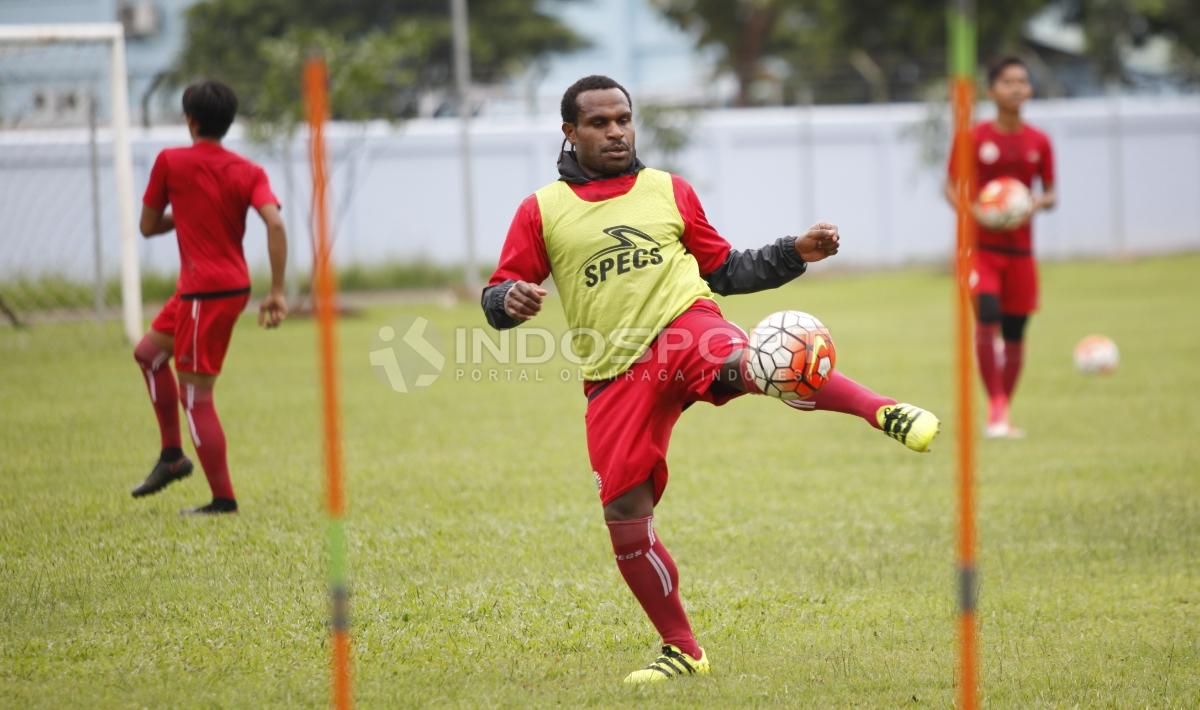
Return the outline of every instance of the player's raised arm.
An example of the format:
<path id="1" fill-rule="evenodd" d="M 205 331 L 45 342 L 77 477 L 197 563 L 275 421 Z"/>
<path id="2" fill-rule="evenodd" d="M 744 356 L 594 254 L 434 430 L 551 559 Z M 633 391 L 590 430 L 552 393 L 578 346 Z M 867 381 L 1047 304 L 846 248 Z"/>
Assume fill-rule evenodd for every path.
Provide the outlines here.
<path id="1" fill-rule="evenodd" d="M 546 253 L 540 213 L 536 196 L 531 195 L 524 200 L 515 214 L 506 237 L 498 266 L 481 295 L 481 305 L 489 324 L 498 329 L 511 328 L 536 316 L 548 292 L 539 285 L 550 273 L 549 259 Z"/>
<path id="2" fill-rule="evenodd" d="M 267 227 L 268 251 L 272 277 L 270 291 L 260 304 L 259 324 L 268 328 L 275 328 L 286 318 L 288 311 L 285 289 L 285 278 L 287 255 L 287 246 L 285 226 L 277 204 L 268 203 L 256 208 Z"/>
<path id="3" fill-rule="evenodd" d="M 511 317 L 521 322 L 531 319 L 539 313 L 544 299 L 547 293 L 545 289 L 533 283 L 524 281 L 515 281 L 505 294 L 504 303 L 505 312 Z"/>
<path id="4" fill-rule="evenodd" d="M 805 273 L 808 261 L 815 261 L 836 254 L 839 239 L 836 226 L 821 223 L 812 227 L 801 237 L 785 236 L 759 249 L 734 250 L 707 220 L 702 206 L 692 187 L 680 176 L 672 175 L 676 205 L 684 221 L 684 230 L 681 239 L 687 249 L 696 259 L 702 276 L 712 291 L 721 295 L 751 293 L 778 287 Z"/>
<path id="5" fill-rule="evenodd" d="M 818 261 L 837 254 L 840 247 L 840 235 L 837 225 L 831 223 L 819 222 L 808 229 L 804 235 L 796 238 L 794 248 L 798 256 L 807 263 Z"/>

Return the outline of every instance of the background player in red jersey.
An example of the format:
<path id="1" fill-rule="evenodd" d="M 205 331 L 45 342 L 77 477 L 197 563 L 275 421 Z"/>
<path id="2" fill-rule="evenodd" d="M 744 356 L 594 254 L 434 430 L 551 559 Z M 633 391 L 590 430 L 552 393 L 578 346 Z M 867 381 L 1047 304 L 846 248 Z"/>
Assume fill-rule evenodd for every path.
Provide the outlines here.
<path id="1" fill-rule="evenodd" d="M 1021 119 L 1021 107 L 1033 94 L 1027 67 L 1019 58 L 1007 57 L 994 64 L 988 72 L 988 94 L 998 110 L 995 120 L 979 122 L 971 131 L 978 183 L 972 191 L 998 177 L 1013 177 L 1032 189 L 1035 176 L 1041 180 L 1041 194 L 1035 194 L 1029 221 L 1009 231 L 992 231 L 979 224 L 970 280 L 976 303 L 976 351 L 980 372 L 990 404 L 985 434 L 990 437 L 1021 437 L 1024 433 L 1010 425 L 1009 408 L 1023 363 L 1025 327 L 1038 304 L 1038 281 L 1032 246 L 1031 218 L 1036 212 L 1054 207 L 1056 200 L 1053 152 L 1049 136 Z M 956 202 L 954 187 L 954 156 L 950 156 L 950 177 L 945 186 L 946 197 L 952 205 Z M 998 363 L 995 344 L 997 334 L 1003 337 L 1003 357 Z"/>
<path id="2" fill-rule="evenodd" d="M 785 236 L 759 249 L 735 251 L 708 221 L 696 193 L 683 177 L 645 167 L 636 156 L 632 103 L 627 91 L 609 77 L 590 75 L 567 89 L 561 103 L 564 138 L 558 164 L 560 178 L 523 200 L 510 226 L 497 268 L 481 298 L 488 322 L 496 328 L 511 328 L 538 315 L 548 293 L 539 284 L 552 275 L 571 330 L 598 335 L 602 343 L 583 337 L 589 354 L 583 367 L 587 444 L 618 569 L 663 640 L 662 652 L 653 663 L 626 676 L 626 683 L 645 683 L 710 673 L 710 660 L 696 639 L 680 599 L 678 569 L 654 527 L 654 514 L 668 480 L 666 455 L 672 430 L 685 408 L 698 401 L 719 405 L 746 393 L 759 393 L 740 368 L 747 335 L 725 319 L 712 297 L 772 289 L 803 275 L 809 264 L 837 254 L 841 240 L 837 225 L 819 222 L 800 236 Z M 927 451 L 940 426 L 933 413 L 874 392 L 835 370 L 826 385 L 810 399 L 791 402 L 799 409 L 833 411 L 854 415 L 916 452 Z"/>
<path id="3" fill-rule="evenodd" d="M 131 492 L 134 497 L 149 495 L 190 474 L 194 467 L 181 450 L 179 411 L 180 391 L 192 440 L 214 497 L 209 504 L 182 512 L 189 515 L 236 512 L 238 507 L 228 471 L 225 436 L 213 404 L 213 389 L 230 341 L 232 330 L 250 297 L 250 279 L 242 248 L 247 210 L 253 206 L 266 224 L 272 278 L 270 290 L 260 305 L 259 324 L 272 329 L 288 315 L 284 287 L 287 244 L 279 206 L 263 168 L 224 148 L 220 142 L 236 115 L 237 99 L 230 87 L 210 80 L 189 86 L 183 94 L 183 108 L 193 145 L 163 150 L 154 163 L 145 194 L 139 229 L 147 237 L 176 230 L 181 265 L 177 291 L 164 306 L 133 353 L 143 372 L 160 429 L 162 449 L 159 460 L 145 481 Z M 178 372 L 178 389 L 167 360 L 174 355 Z"/>

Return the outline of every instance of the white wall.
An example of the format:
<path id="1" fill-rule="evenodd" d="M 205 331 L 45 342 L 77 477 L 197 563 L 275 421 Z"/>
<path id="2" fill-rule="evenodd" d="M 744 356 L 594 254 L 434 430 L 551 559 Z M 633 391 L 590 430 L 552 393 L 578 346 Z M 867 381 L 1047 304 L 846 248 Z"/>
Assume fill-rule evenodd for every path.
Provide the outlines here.
<path id="1" fill-rule="evenodd" d="M 711 221 L 737 248 L 756 247 L 822 219 L 839 223 L 845 241 L 838 262 L 857 267 L 946 260 L 952 243 L 952 216 L 941 195 L 946 135 L 922 139 L 931 127 L 945 130 L 946 116 L 923 105 L 868 106 L 716 111 L 699 115 L 690 146 L 674 162 L 695 186 Z M 1044 257 L 1108 256 L 1200 249 L 1200 98 L 1079 100 L 1031 103 L 1027 118 L 1050 133 L 1056 152 L 1060 207 L 1035 222 L 1035 247 Z M 342 264 L 422 257 L 448 263 L 464 258 L 464 233 L 457 153 L 457 124 L 452 121 L 417 121 L 402 125 L 334 126 L 330 129 L 336 233 L 335 258 Z M 498 253 L 510 220 L 521 198 L 556 177 L 555 162 L 561 138 L 555 115 L 534 120 L 481 118 L 473 126 L 476 226 L 481 261 L 491 263 Z M 13 244 L 36 231 L 19 207 L 39 203 L 32 193 L 61 191 L 65 174 L 34 168 L 43 149 L 57 167 L 78 157 L 80 171 L 86 164 L 86 148 L 21 141 L 19 164 L 8 161 L 15 136 L 0 134 L 0 259 L 7 263 L 0 273 L 27 268 L 9 259 Z M 285 207 L 301 264 L 308 261 L 306 147 L 300 138 L 293 149 L 296 194 L 288 198 L 282 160 L 235 137 L 228 144 L 264 164 Z M 55 242 L 89 254 L 90 220 L 60 220 L 52 234 L 38 236 L 38 255 L 22 251 L 22 259 L 53 258 Z M 184 142 L 183 128 L 135 133 L 135 178 L 141 189 L 157 150 Z M 170 270 L 176 262 L 174 242 L 168 238 L 145 243 L 142 256 L 147 269 Z M 250 218 L 246 250 L 254 268 L 266 270 L 265 237 L 256 219 Z M 115 233 L 106 225 L 106 261 L 117 253 Z M 25 197 L 17 206 L 2 197 L 16 183 Z M 656 164 L 645 137 L 639 151 Z M 940 151 L 941 157 L 922 159 L 929 147 Z"/>

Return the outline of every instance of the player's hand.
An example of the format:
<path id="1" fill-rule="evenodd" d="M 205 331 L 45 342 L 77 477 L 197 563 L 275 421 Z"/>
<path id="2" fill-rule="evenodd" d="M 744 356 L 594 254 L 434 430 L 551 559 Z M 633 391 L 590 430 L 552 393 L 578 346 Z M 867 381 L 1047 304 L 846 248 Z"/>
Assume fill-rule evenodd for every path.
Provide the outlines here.
<path id="1" fill-rule="evenodd" d="M 1052 209 L 1055 203 L 1055 199 L 1053 195 L 1043 193 L 1034 196 L 1029 216 L 1026 221 L 1031 218 L 1036 213 L 1046 210 Z"/>
<path id="2" fill-rule="evenodd" d="M 258 318 L 259 325 L 269 329 L 277 327 L 286 317 L 288 313 L 287 299 L 282 290 L 273 290 L 261 301 Z"/>
<path id="3" fill-rule="evenodd" d="M 517 280 L 505 295 L 504 306 L 506 313 L 511 317 L 523 322 L 532 318 L 540 311 L 543 300 L 547 293 L 546 289 L 531 283 Z"/>
<path id="4" fill-rule="evenodd" d="M 819 222 L 811 227 L 803 236 L 797 237 L 795 244 L 795 249 L 800 258 L 806 262 L 815 262 L 837 254 L 840 244 L 840 237 L 837 225 L 829 223 Z"/>

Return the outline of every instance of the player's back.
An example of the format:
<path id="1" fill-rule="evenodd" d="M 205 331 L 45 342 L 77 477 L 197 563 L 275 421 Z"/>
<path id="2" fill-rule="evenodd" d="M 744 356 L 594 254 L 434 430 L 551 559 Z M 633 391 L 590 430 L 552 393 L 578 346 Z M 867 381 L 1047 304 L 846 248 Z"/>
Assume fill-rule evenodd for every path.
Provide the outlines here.
<path id="1" fill-rule="evenodd" d="M 179 286 L 181 294 L 206 293 L 247 288 L 250 282 L 242 246 L 248 208 L 276 202 L 265 174 L 261 167 L 216 143 L 200 141 L 191 146 L 161 151 L 152 173 L 147 197 L 157 190 L 172 206 L 181 259 Z"/>

